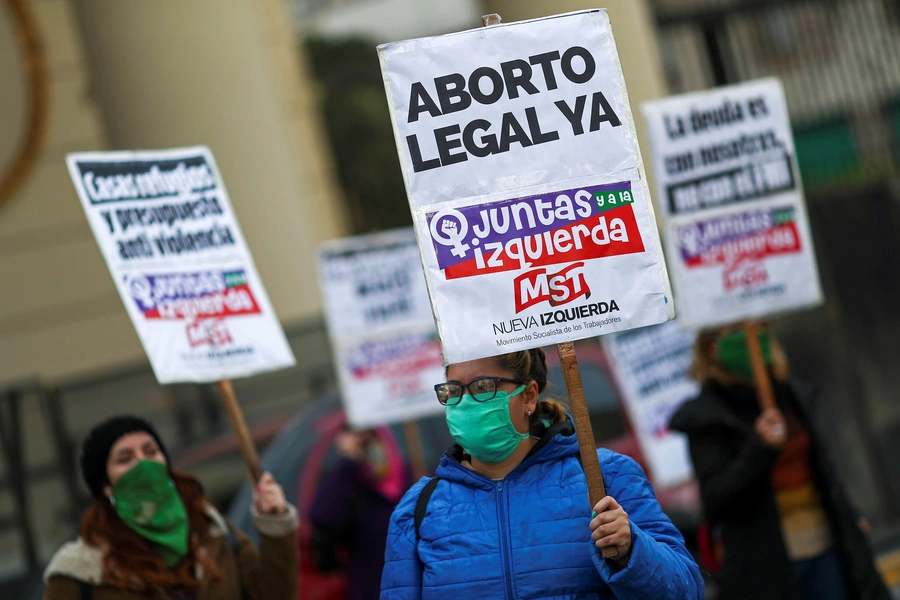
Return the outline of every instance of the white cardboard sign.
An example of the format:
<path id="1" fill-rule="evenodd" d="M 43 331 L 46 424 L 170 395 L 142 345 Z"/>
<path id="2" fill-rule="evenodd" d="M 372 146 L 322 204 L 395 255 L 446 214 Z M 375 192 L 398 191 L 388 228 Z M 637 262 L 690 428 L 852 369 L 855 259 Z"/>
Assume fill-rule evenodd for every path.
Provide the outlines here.
<path id="1" fill-rule="evenodd" d="M 229 198 L 211 152 L 205 146 L 160 151 L 71 153 L 67 157 L 68 168 L 91 227 L 121 297 L 160 383 L 205 382 L 242 377 L 291 366 L 296 363 L 280 324 L 272 308 L 230 204 Z"/>
<path id="2" fill-rule="evenodd" d="M 319 270 L 328 323 L 343 400 L 350 424 L 357 429 L 443 413 L 432 386 L 444 379 L 440 344 L 432 316 L 414 232 L 411 228 L 338 240 L 323 245 L 319 254 Z"/>
<path id="3" fill-rule="evenodd" d="M 643 103 L 641 107 L 649 130 L 657 190 L 656 197 L 666 221 L 666 249 L 675 284 L 679 321 L 688 328 L 710 327 L 814 306 L 823 301 L 785 99 L 780 81 L 772 78 Z"/>
<path id="4" fill-rule="evenodd" d="M 689 377 L 688 371 L 693 357 L 692 347 L 697 334 L 683 331 L 676 320 L 658 325 L 614 334 L 603 338 L 603 344 L 619 386 L 629 418 L 633 424 L 641 450 L 646 459 L 655 485 L 665 487 L 679 484 L 692 479 L 693 471 L 685 436 L 669 429 L 668 424 L 672 415 L 684 402 L 697 395 L 700 386 Z"/>
<path id="5" fill-rule="evenodd" d="M 596 10 L 382 45 L 379 54 L 405 182 L 445 361 L 457 362 L 653 324 L 673 318 L 673 305 L 623 77 L 607 13 Z"/>

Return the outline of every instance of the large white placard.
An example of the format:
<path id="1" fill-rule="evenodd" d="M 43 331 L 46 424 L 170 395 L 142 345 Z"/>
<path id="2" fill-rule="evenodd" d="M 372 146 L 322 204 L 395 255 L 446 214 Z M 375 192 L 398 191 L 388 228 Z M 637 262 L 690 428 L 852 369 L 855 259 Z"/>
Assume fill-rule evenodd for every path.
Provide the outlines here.
<path id="1" fill-rule="evenodd" d="M 682 330 L 677 320 L 655 326 L 614 334 L 603 338 L 603 343 L 622 393 L 626 410 L 636 432 L 636 436 L 656 487 L 665 487 L 680 484 L 692 478 L 693 472 L 685 435 L 669 430 L 668 423 L 673 413 L 687 400 L 697 395 L 700 386 L 687 375 L 692 358 L 692 348 L 696 335 Z"/>
<path id="2" fill-rule="evenodd" d="M 673 317 L 673 305 L 620 64 L 606 10 L 596 10 L 382 45 L 379 53 L 410 205 L 446 362 L 457 362 L 662 322 Z"/>
<path id="3" fill-rule="evenodd" d="M 333 241 L 322 246 L 319 256 L 319 268 L 328 324 L 345 408 L 351 426 L 362 428 L 443 413 L 432 386 L 444 380 L 440 344 L 431 311 L 414 231 L 410 228 Z"/>
<path id="4" fill-rule="evenodd" d="M 647 122 L 658 191 L 656 197 L 666 221 L 666 249 L 674 280 L 679 319 L 688 328 L 710 327 L 813 306 L 823 301 L 784 94 L 780 82 L 772 78 L 644 103 L 641 108 Z"/>
<path id="5" fill-rule="evenodd" d="M 129 315 L 160 383 L 206 382 L 247 376 L 291 366 L 296 363 L 248 250 L 211 152 L 205 146 L 161 151 L 69 153 L 67 166 L 94 234 Z"/>

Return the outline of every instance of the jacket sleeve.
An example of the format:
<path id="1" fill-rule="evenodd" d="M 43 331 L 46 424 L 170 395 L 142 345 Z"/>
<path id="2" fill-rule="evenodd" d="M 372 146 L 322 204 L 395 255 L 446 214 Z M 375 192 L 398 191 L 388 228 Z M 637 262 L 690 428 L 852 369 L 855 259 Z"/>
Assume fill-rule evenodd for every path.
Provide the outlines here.
<path id="1" fill-rule="evenodd" d="M 817 415 L 816 392 L 811 386 L 792 379 L 792 391 L 795 399 L 799 417 L 808 430 L 813 441 L 813 462 L 826 480 L 819 482 L 831 489 L 819 491 L 838 497 L 845 504 L 856 522 L 863 516 L 863 512 L 854 500 L 845 482 L 841 476 L 834 455 L 826 442 L 815 416 Z M 801 401 L 801 395 L 805 396 L 805 401 Z"/>
<path id="2" fill-rule="evenodd" d="M 418 555 L 414 516 L 417 500 L 429 478 L 421 478 L 404 496 L 393 512 L 390 523 L 386 543 L 384 568 L 382 576 L 380 600 L 420 600 L 422 588 L 422 565 Z"/>
<path id="3" fill-rule="evenodd" d="M 261 515 L 251 506 L 251 516 L 260 538 L 260 548 L 256 548 L 247 536 L 232 526 L 238 541 L 237 559 L 242 587 L 250 600 L 293 600 L 297 599 L 298 575 L 298 565 L 296 545 L 297 512 L 293 506 L 288 503 L 288 511 L 281 515 Z"/>
<path id="4" fill-rule="evenodd" d="M 81 598 L 80 585 L 75 579 L 63 576 L 53 576 L 47 581 L 42 598 L 44 600 L 78 600 Z"/>
<path id="5" fill-rule="evenodd" d="M 767 488 L 766 484 L 779 451 L 766 445 L 758 435 L 752 432 L 738 454 L 731 456 L 727 453 L 728 441 L 725 436 L 734 434 L 721 428 L 705 427 L 689 434 L 690 452 L 696 475 L 699 481 L 703 505 L 708 520 L 714 523 L 724 518 L 745 516 L 759 504 Z"/>
<path id="6" fill-rule="evenodd" d="M 602 558 L 599 549 L 589 539 L 592 559 L 601 576 L 616 597 L 638 600 L 701 600 L 704 595 L 704 584 L 698 567 L 687 550 L 682 536 L 662 510 L 656 498 L 652 487 L 638 464 L 629 457 L 617 455 L 614 464 L 604 467 L 607 483 L 607 493 L 616 499 L 629 516 L 632 530 L 632 550 L 627 566 L 619 571 L 612 561 Z"/>

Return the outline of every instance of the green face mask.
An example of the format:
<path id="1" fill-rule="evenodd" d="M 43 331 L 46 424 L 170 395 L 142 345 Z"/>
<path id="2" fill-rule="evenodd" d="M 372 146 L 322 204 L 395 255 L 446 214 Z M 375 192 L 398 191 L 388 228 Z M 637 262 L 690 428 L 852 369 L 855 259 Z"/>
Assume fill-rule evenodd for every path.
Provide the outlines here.
<path id="1" fill-rule="evenodd" d="M 158 462 L 144 459 L 140 461 L 116 481 L 112 488 L 112 495 L 115 511 L 127 526 L 152 543 L 154 548 L 165 561 L 168 567 L 176 565 L 187 555 L 189 526 L 186 509 L 174 483 L 169 475 L 167 466 Z"/>
<path id="2" fill-rule="evenodd" d="M 459 403 L 445 407 L 446 419 L 452 437 L 465 451 L 485 464 L 497 464 L 508 458 L 518 446 L 520 441 L 529 437 L 530 433 L 519 433 L 513 425 L 509 412 L 509 399 L 523 391 L 527 385 L 522 385 L 511 393 L 497 390 L 495 397 L 487 401 L 479 402 L 469 394 L 463 395 Z"/>
<path id="3" fill-rule="evenodd" d="M 752 365 L 745 331 L 736 331 L 720 337 L 717 342 L 717 354 L 719 366 L 728 373 L 748 379 L 753 377 Z M 769 334 L 765 332 L 758 332 L 758 339 L 765 366 L 771 365 L 772 359 Z"/>

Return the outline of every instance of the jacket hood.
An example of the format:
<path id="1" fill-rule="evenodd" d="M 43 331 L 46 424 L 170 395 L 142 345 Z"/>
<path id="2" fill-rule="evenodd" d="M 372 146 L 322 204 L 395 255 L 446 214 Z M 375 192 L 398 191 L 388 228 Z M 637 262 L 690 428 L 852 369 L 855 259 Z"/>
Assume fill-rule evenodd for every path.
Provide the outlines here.
<path id="1" fill-rule="evenodd" d="M 563 457 L 577 455 L 579 450 L 572 417 L 568 414 L 566 420 L 541 428 L 538 441 L 525 458 L 509 475 L 537 464 L 557 460 Z M 467 460 L 468 456 L 460 445 L 455 444 L 444 454 L 436 471 L 436 477 L 474 487 L 490 488 L 494 485 L 488 478 L 469 469 L 461 464 L 463 460 Z"/>

